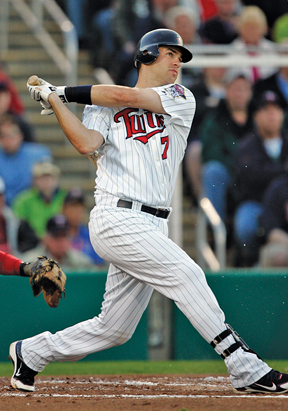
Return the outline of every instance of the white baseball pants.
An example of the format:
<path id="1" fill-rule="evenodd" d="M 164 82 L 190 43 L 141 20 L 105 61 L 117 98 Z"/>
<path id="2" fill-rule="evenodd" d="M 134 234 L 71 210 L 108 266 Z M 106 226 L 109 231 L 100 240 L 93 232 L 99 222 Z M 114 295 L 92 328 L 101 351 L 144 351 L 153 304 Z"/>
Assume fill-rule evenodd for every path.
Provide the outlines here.
<path id="1" fill-rule="evenodd" d="M 151 297 L 153 289 L 172 299 L 206 341 L 209 343 L 226 328 L 224 323 L 225 317 L 214 295 L 208 285 L 203 271 L 185 252 L 168 238 L 167 221 L 139 211 L 141 205 L 134 202 L 132 210 L 115 207 L 119 199 L 108 195 L 98 200 L 96 195 L 96 205 L 91 212 L 89 226 L 91 241 L 97 253 L 104 259 L 111 262 L 107 278 L 106 289 L 100 315 L 53 334 L 46 332 L 22 341 L 22 355 L 25 363 L 32 369 L 39 372 L 51 361 L 76 361 L 91 353 L 103 350 L 126 342 L 132 335 Z M 233 387 L 237 388 L 252 384 L 272 369 L 254 354 L 248 353 L 239 348 L 225 360 Z M 220 354 L 235 342 L 231 335 L 214 348 Z"/>

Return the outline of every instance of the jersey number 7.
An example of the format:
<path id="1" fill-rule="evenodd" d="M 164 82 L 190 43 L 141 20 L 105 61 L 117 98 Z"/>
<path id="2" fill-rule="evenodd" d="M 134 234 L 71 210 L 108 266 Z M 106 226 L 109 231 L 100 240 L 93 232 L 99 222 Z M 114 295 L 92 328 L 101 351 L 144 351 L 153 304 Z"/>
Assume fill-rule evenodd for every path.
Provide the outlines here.
<path id="1" fill-rule="evenodd" d="M 162 158 L 163 160 L 167 158 L 167 153 L 169 146 L 169 136 L 163 136 L 165 137 L 161 137 L 161 144 L 165 145 L 164 150 L 162 156 Z"/>

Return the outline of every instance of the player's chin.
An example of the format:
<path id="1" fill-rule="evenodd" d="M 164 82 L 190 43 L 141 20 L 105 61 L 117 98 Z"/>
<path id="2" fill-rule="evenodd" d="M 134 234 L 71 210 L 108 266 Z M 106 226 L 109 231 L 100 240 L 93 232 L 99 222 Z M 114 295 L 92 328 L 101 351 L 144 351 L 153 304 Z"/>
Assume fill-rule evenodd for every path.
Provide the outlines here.
<path id="1" fill-rule="evenodd" d="M 170 74 L 170 83 L 174 83 L 177 79 L 178 75 L 178 72 L 172 71 L 168 74 Z"/>

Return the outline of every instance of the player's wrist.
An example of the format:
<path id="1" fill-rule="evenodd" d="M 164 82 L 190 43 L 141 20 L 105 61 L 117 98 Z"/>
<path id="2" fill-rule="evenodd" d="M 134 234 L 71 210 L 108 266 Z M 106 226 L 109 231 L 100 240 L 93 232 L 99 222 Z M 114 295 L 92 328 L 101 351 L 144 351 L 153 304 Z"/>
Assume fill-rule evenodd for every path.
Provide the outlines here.
<path id="1" fill-rule="evenodd" d="M 75 102 L 79 104 L 92 105 L 91 96 L 91 91 L 92 85 L 85 85 L 83 86 L 69 87 L 65 87 L 65 96 L 68 102 Z"/>
<path id="2" fill-rule="evenodd" d="M 31 269 L 30 267 L 31 263 L 22 262 L 19 267 L 19 275 L 25 277 L 30 277 L 31 275 Z"/>
<path id="3" fill-rule="evenodd" d="M 65 105 L 67 103 L 71 101 L 69 100 L 68 100 L 66 96 L 66 92 L 67 86 L 57 86 L 55 91 L 58 96 Z"/>

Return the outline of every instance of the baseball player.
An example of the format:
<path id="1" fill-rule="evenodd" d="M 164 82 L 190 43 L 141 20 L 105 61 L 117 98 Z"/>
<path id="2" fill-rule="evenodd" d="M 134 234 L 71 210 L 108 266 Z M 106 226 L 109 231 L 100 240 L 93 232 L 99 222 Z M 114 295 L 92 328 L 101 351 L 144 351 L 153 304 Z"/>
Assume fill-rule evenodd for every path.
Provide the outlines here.
<path id="1" fill-rule="evenodd" d="M 170 205 L 179 165 L 183 158 L 187 139 L 195 111 L 195 99 L 191 92 L 180 84 L 175 84 L 181 64 L 190 61 L 193 55 L 183 45 L 181 37 L 173 30 L 159 29 L 144 34 L 138 45 L 134 61 L 138 74 L 138 82 L 134 88 L 112 85 L 102 85 L 67 87 L 56 87 L 40 79 L 40 86 L 28 86 L 32 98 L 40 102 L 45 113 L 54 111 L 60 125 L 69 140 L 81 154 L 89 155 L 97 150 L 99 158 L 96 179 L 95 206 L 91 212 L 89 226 L 91 240 L 97 254 L 110 263 L 105 293 L 100 315 L 53 334 L 47 331 L 33 337 L 12 343 L 10 347 L 10 357 L 14 365 L 14 372 L 11 381 L 12 387 L 26 391 L 34 391 L 34 378 L 50 361 L 76 361 L 91 353 L 125 343 L 132 335 L 150 299 L 153 289 L 172 299 L 206 341 L 224 358 L 234 390 L 242 392 L 260 392 L 279 393 L 288 391 L 288 375 L 273 370 L 252 351 L 231 327 L 225 323 L 225 316 L 207 283 L 203 270 L 178 246 L 168 238 L 167 222 L 171 211 Z M 74 102 L 86 104 L 81 123 L 63 103 Z"/>

